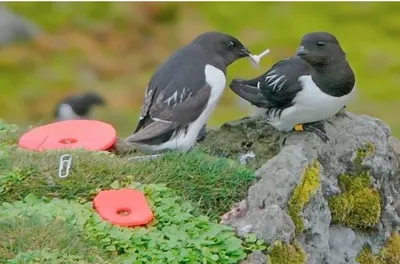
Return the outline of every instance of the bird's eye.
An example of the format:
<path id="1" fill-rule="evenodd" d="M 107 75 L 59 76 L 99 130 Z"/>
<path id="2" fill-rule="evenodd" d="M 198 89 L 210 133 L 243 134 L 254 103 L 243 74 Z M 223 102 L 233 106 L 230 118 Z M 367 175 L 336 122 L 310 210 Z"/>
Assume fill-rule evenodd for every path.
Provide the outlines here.
<path id="1" fill-rule="evenodd" d="M 232 40 L 228 45 L 229 48 L 231 48 L 235 47 L 235 44 Z"/>
<path id="2" fill-rule="evenodd" d="M 318 41 L 317 44 L 317 46 L 321 47 L 325 45 L 325 42 L 321 41 Z"/>

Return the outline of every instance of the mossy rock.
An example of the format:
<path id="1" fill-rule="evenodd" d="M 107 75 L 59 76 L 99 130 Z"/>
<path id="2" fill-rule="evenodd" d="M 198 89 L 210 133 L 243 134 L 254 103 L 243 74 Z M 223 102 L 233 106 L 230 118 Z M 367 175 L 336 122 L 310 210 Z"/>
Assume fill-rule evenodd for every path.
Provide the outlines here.
<path id="1" fill-rule="evenodd" d="M 341 223 L 351 228 L 366 229 L 371 229 L 379 222 L 381 213 L 381 198 L 379 192 L 371 187 L 371 181 L 368 172 L 364 172 L 355 176 L 353 176 L 344 174 L 339 177 L 339 183 L 343 192 L 336 196 L 329 197 L 328 202 L 332 215 L 332 221 L 335 223 Z"/>
<path id="2" fill-rule="evenodd" d="M 366 245 L 361 252 L 357 255 L 356 261 L 360 264 L 396 264 L 400 263 L 400 234 L 395 232 L 394 232 L 390 238 L 385 246 L 380 250 L 379 254 L 375 255 L 373 253 L 370 246 Z"/>
<path id="3" fill-rule="evenodd" d="M 273 245 L 268 248 L 268 259 L 270 264 L 306 264 L 307 258 L 304 250 L 298 242 L 295 240 L 290 244 L 283 243 L 280 241 L 276 241 Z"/>
<path id="4" fill-rule="evenodd" d="M 356 151 L 356 156 L 348 173 L 348 174 L 339 175 L 338 180 L 342 193 L 336 196 L 330 197 L 328 199 L 328 204 L 332 214 L 332 223 L 341 223 L 349 227 L 364 230 L 370 230 L 379 222 L 381 214 L 381 197 L 379 191 L 372 188 L 372 184 L 368 169 L 363 164 L 363 162 L 367 156 L 374 155 L 375 151 L 375 146 L 370 142 Z"/>
<path id="5" fill-rule="evenodd" d="M 302 214 L 304 207 L 310 200 L 320 186 L 320 165 L 318 161 L 315 161 L 306 168 L 303 173 L 301 181 L 294 191 L 293 194 L 288 203 L 288 212 L 292 219 L 295 225 L 296 229 L 296 234 L 302 233 L 304 229 L 304 221 L 302 217 Z"/>
<path id="6" fill-rule="evenodd" d="M 228 157 L 237 160 L 239 159 L 240 155 L 252 152 L 255 154 L 255 158 L 248 162 L 248 166 L 258 169 L 266 162 L 277 154 L 280 150 L 280 140 L 281 134 L 273 129 L 262 116 L 258 117 L 248 117 L 227 123 L 221 126 L 219 129 L 209 130 L 204 140 L 199 145 L 200 148 L 205 150 L 209 154 Z"/>

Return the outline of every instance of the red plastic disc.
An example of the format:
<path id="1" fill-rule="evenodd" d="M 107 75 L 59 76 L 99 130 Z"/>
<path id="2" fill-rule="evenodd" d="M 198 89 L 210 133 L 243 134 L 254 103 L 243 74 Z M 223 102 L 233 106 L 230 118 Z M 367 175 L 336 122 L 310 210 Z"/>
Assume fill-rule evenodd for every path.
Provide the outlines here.
<path id="1" fill-rule="evenodd" d="M 67 120 L 53 123 L 32 129 L 23 135 L 19 140 L 19 146 L 26 149 L 37 151 L 60 149 L 69 149 L 82 148 L 95 151 L 106 150 L 110 148 L 115 142 L 117 138 L 116 131 L 111 125 L 100 121 L 92 120 Z"/>
<path id="2" fill-rule="evenodd" d="M 139 191 L 131 189 L 123 189 L 119 190 L 107 190 L 99 192 L 97 196 L 94 198 L 93 203 L 94 207 L 97 212 L 103 219 L 108 221 L 115 225 L 126 227 L 145 225 L 153 219 L 153 214 L 143 193 Z"/>

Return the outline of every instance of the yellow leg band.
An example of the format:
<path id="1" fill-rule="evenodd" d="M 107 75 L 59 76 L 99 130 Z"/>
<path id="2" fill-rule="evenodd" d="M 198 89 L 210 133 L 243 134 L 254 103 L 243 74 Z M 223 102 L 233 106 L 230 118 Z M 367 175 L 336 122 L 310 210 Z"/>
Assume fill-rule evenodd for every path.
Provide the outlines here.
<path id="1" fill-rule="evenodd" d="M 297 124 L 294 128 L 295 131 L 304 131 L 303 126 L 303 124 Z"/>

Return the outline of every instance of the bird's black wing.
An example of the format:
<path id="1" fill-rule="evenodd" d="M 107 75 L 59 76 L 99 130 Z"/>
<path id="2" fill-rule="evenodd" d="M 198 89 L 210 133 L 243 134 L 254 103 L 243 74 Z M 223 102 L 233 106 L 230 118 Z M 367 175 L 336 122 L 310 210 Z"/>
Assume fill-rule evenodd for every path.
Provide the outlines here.
<path id="1" fill-rule="evenodd" d="M 292 105 L 292 101 L 296 96 L 298 92 L 302 90 L 302 87 L 298 80 L 301 75 L 311 74 L 311 69 L 309 64 L 300 58 L 296 57 L 292 57 L 281 61 L 275 64 L 266 72 L 260 76 L 250 80 L 246 80 L 234 79 L 230 85 L 230 89 L 235 93 L 252 104 L 262 108 L 278 108 L 283 109 Z"/>
<path id="2" fill-rule="evenodd" d="M 177 128 L 185 126 L 198 118 L 206 106 L 210 96 L 211 88 L 205 80 L 204 64 L 194 63 L 182 63 L 178 63 L 178 60 L 172 60 L 156 73 L 151 80 L 147 89 L 143 106 L 141 110 L 141 115 L 140 120 L 134 134 L 129 137 L 126 141 L 136 142 L 150 139 L 161 135 Z"/>

